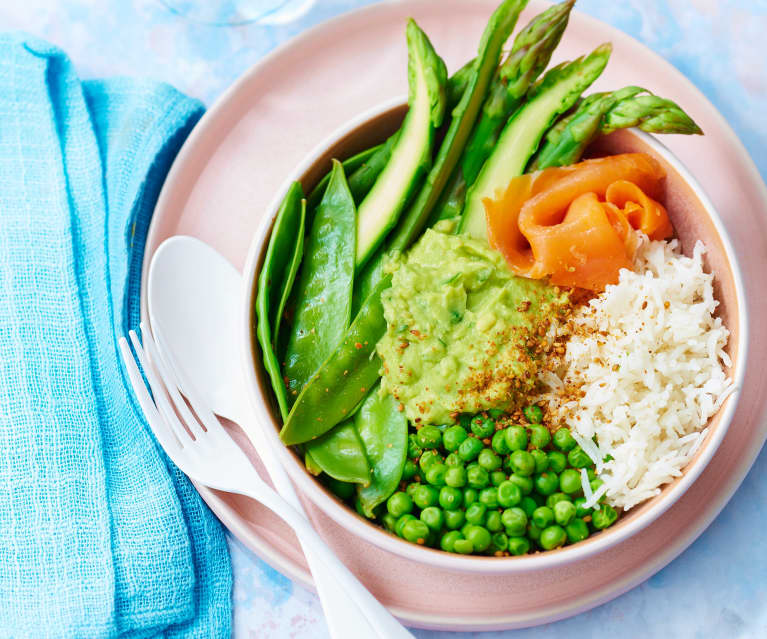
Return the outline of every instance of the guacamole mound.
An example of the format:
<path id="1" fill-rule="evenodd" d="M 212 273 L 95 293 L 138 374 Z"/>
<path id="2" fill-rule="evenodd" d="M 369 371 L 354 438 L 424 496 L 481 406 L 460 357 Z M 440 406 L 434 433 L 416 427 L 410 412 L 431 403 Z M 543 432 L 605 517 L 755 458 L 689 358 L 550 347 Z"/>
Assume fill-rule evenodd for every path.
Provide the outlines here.
<path id="1" fill-rule="evenodd" d="M 408 253 L 392 261 L 388 268 L 393 273 L 392 286 L 381 296 L 388 330 L 376 347 L 382 362 L 382 390 L 392 394 L 411 421 L 417 424 L 446 424 L 454 422 L 460 413 L 474 413 L 493 408 L 508 410 L 518 406 L 535 387 L 543 338 L 551 321 L 559 316 L 567 305 L 567 295 L 542 281 L 518 277 L 511 272 L 501 254 L 482 241 L 429 229 Z"/>

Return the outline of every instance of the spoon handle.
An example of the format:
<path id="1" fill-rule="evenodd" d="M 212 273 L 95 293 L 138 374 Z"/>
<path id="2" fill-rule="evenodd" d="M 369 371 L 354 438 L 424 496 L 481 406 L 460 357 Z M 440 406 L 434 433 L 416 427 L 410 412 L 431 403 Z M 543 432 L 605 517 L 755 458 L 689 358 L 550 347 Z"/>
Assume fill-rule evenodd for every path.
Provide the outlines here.
<path id="1" fill-rule="evenodd" d="M 413 637 L 365 588 L 353 575 L 349 574 L 356 584 L 357 596 L 349 593 L 336 577 L 335 570 L 319 557 L 313 544 L 307 544 L 301 531 L 294 528 L 315 582 L 315 586 L 324 610 L 331 637 L 342 639 L 353 637 L 377 637 L 384 639 L 397 636 Z M 244 430 L 255 447 L 269 475 L 277 493 L 297 511 L 307 517 L 287 473 L 277 457 L 274 445 L 264 434 L 255 416 L 249 406 L 240 406 L 236 421 Z M 398 626 L 398 634 L 392 634 L 392 625 Z M 384 634 L 385 627 L 390 629 Z"/>

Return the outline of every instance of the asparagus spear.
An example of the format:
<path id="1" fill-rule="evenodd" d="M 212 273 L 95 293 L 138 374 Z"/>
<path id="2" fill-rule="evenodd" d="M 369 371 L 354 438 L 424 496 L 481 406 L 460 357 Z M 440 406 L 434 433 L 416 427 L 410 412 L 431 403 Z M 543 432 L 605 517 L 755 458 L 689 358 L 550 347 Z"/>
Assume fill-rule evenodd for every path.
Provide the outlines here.
<path id="1" fill-rule="evenodd" d="M 636 126 L 647 132 L 658 133 L 702 134 L 696 123 L 673 101 L 652 95 L 641 87 L 629 86 L 616 91 L 591 94 L 582 101 L 574 112 L 562 118 L 550 128 L 539 151 L 529 166 L 528 172 L 554 166 L 564 166 L 577 162 L 590 143 L 600 134 L 606 134 L 618 129 Z"/>
<path id="2" fill-rule="evenodd" d="M 516 37 L 506 60 L 496 72 L 481 114 L 459 162 L 459 166 L 455 169 L 429 222 L 433 223 L 440 219 L 458 216 L 462 212 L 467 187 L 473 184 L 484 162 L 489 156 L 508 117 L 522 102 L 530 86 L 545 68 L 565 29 L 575 0 L 567 0 L 551 7 L 534 18 Z"/>
<path id="3" fill-rule="evenodd" d="M 387 252 L 404 250 L 414 241 L 427 221 L 447 181 L 458 161 L 477 118 L 500 59 L 502 47 L 512 32 L 519 14 L 527 4 L 527 0 L 504 0 L 491 16 L 481 39 L 477 59 L 465 66 L 470 72 L 469 80 L 460 102 L 453 110 L 451 120 L 431 169 L 416 198 L 402 217 L 388 241 L 355 277 L 355 288 L 353 312 L 359 307 L 383 276 L 383 263 Z"/>

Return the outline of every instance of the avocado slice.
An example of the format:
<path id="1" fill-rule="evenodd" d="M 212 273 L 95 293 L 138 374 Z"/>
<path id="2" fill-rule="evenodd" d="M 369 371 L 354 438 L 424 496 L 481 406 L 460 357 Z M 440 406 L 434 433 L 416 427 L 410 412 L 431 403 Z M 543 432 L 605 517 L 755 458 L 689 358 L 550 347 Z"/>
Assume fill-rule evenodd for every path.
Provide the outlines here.
<path id="1" fill-rule="evenodd" d="M 410 107 L 404 121 L 389 161 L 358 208 L 357 227 L 356 268 L 360 268 L 370 257 L 396 222 L 415 191 L 421 179 L 430 166 L 435 131 L 442 123 L 446 109 L 447 70 L 443 61 L 436 53 L 426 35 L 411 18 L 407 23 L 409 100 Z"/>
<path id="2" fill-rule="evenodd" d="M 553 67 L 542 79 L 533 92 L 529 101 L 513 114 L 506 125 L 493 152 L 484 164 L 474 184 L 468 192 L 466 204 L 458 231 L 479 239 L 487 239 L 486 219 L 483 198 L 496 198 L 499 192 L 506 189 L 511 179 L 523 174 L 529 159 L 536 151 L 544 134 L 556 117 L 571 108 L 584 90 L 594 82 L 606 65 L 611 52 L 610 43 L 600 46 L 587 56 Z"/>

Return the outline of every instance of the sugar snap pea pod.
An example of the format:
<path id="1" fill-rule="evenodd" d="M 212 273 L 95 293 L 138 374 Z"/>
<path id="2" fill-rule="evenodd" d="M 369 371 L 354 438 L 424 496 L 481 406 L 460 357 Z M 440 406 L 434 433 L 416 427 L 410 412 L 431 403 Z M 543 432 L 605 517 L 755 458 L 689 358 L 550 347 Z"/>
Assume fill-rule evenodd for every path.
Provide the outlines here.
<path id="1" fill-rule="evenodd" d="M 365 516 L 372 518 L 374 508 L 385 501 L 396 489 L 401 479 L 407 455 L 408 433 L 408 424 L 403 412 L 399 411 L 397 401 L 389 394 L 381 397 L 378 383 L 364 401 L 354 418 L 354 424 L 364 445 L 367 458 L 372 470 L 369 486 L 358 486 L 358 495 Z"/>
<path id="2" fill-rule="evenodd" d="M 491 84 L 481 112 L 456 168 L 452 174 L 428 225 L 433 225 L 437 220 L 460 216 L 464 205 L 467 187 L 473 184 L 483 164 L 492 152 L 502 129 L 510 114 L 520 106 L 532 84 L 546 67 L 567 25 L 574 0 L 567 0 L 535 16 L 516 36 L 509 55 L 496 72 Z"/>
<path id="3" fill-rule="evenodd" d="M 357 241 L 356 258 L 358 270 L 370 258 L 399 218 L 431 163 L 432 150 L 435 133 L 442 123 L 446 108 L 446 94 L 447 74 L 444 62 L 437 54 L 427 36 L 412 19 L 407 23 L 409 107 L 389 160 L 370 191 L 359 206 L 357 220 Z"/>
<path id="4" fill-rule="evenodd" d="M 278 347 L 280 335 L 280 330 L 283 323 L 284 312 L 297 274 L 303 257 L 307 203 L 305 199 L 302 199 L 299 223 L 296 233 L 296 241 L 293 253 L 286 271 L 277 309 L 273 319 L 273 327 L 272 344 L 275 354 L 278 353 Z"/>
<path id="5" fill-rule="evenodd" d="M 311 459 L 323 472 L 340 481 L 366 485 L 370 483 L 371 471 L 362 441 L 352 420 L 348 420 L 339 424 L 328 432 L 316 439 L 305 444 L 307 452 L 311 455 Z"/>
<path id="6" fill-rule="evenodd" d="M 449 127 L 441 144 L 433 165 L 416 199 L 408 209 L 385 246 L 380 249 L 358 274 L 355 290 L 355 308 L 366 298 L 383 276 L 383 266 L 387 253 L 404 250 L 415 240 L 426 223 L 436 203 L 447 180 L 453 171 L 462 153 L 486 96 L 489 85 L 498 65 L 503 45 L 513 30 L 519 14 L 527 4 L 527 0 L 505 0 L 493 13 L 483 33 L 477 58 L 466 66 L 469 80 L 459 103 L 453 111 Z"/>
<path id="7" fill-rule="evenodd" d="M 351 177 L 358 169 L 366 164 L 385 144 L 380 144 L 363 151 L 343 161 L 342 164 L 345 175 L 349 176 L 348 181 L 353 194 L 355 193 L 351 187 Z M 307 199 L 307 207 L 311 209 L 315 209 L 321 201 L 332 173 L 332 170 L 327 173 L 313 189 Z"/>
<path id="8" fill-rule="evenodd" d="M 598 47 L 590 54 L 571 62 L 565 62 L 549 70 L 531 91 L 528 101 L 513 114 L 505 126 L 493 151 L 484 164 L 477 179 L 468 192 L 459 231 L 475 238 L 487 239 L 484 199 L 496 197 L 499 190 L 506 189 L 511 179 L 523 174 L 530 159 L 536 151 L 543 136 L 555 119 L 574 105 L 583 91 L 589 87 L 601 73 L 609 60 L 612 46 L 608 43 Z"/>
<path id="9" fill-rule="evenodd" d="M 310 450 L 306 449 L 304 452 L 304 460 L 305 466 L 308 472 L 314 476 L 319 476 L 323 471 L 319 465 L 314 459 L 312 455 Z"/>
<path id="10" fill-rule="evenodd" d="M 269 376 L 283 419 L 287 417 L 288 407 L 287 394 L 274 348 L 273 334 L 276 335 L 277 325 L 281 318 L 282 309 L 292 286 L 295 275 L 293 265 L 300 261 L 303 242 L 305 213 L 305 205 L 302 200 L 303 193 L 300 183 L 294 182 L 290 187 L 279 209 L 271 235 L 263 265 L 259 277 L 256 303 L 257 323 L 257 336 L 262 352 L 264 366 Z"/>
<path id="11" fill-rule="evenodd" d="M 289 400 L 296 397 L 301 388 L 341 341 L 349 325 L 353 285 L 356 218 L 354 204 L 340 162 L 334 160 L 332 175 L 325 193 L 316 213 L 306 242 L 304 262 L 296 293 L 294 319 L 284 359 Z"/>
<path id="12" fill-rule="evenodd" d="M 295 445 L 315 439 L 349 417 L 379 378 L 380 360 L 375 351 L 375 345 L 387 329 L 380 294 L 391 285 L 391 275 L 386 275 L 365 301 L 340 344 L 309 381 L 299 395 L 280 433 L 281 440 L 287 445 Z"/>
<path id="13" fill-rule="evenodd" d="M 348 181 L 350 190 L 354 199 L 355 203 L 360 203 L 368 194 L 391 157 L 392 151 L 399 137 L 400 132 L 398 131 L 393 134 L 382 144 L 376 147 L 376 152 L 371 155 L 368 159 L 349 175 Z"/>

